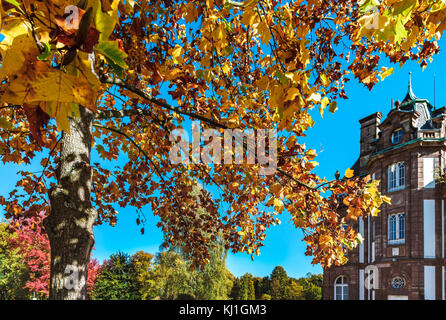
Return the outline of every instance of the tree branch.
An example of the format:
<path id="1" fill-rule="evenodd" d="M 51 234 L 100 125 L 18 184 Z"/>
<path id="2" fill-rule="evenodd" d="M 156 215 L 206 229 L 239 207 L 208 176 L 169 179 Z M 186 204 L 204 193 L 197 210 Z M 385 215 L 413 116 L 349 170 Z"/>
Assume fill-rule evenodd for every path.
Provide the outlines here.
<path id="1" fill-rule="evenodd" d="M 153 167 L 157 174 L 160 178 L 166 187 L 167 192 L 168 191 L 175 201 L 178 207 L 179 213 L 182 214 L 181 210 L 181 206 L 179 202 L 171 189 L 166 186 L 168 186 L 167 182 L 162 174 L 160 170 L 154 162 L 148 155 L 130 136 L 123 132 L 117 129 L 100 125 L 98 124 L 93 124 L 93 126 L 100 128 L 105 129 L 123 136 L 128 140 L 143 154 L 146 159 Z"/>
<path id="2" fill-rule="evenodd" d="M 101 77 L 100 80 L 102 83 L 116 85 L 120 87 L 128 90 L 136 94 L 142 98 L 152 103 L 181 115 L 183 115 L 199 120 L 203 121 L 213 126 L 224 129 L 229 128 L 226 126 L 216 121 L 207 118 L 201 115 L 192 113 L 187 111 L 180 110 L 179 108 L 172 106 L 163 101 L 159 100 L 137 88 L 127 83 L 120 79 L 114 79 Z"/>
<path id="3" fill-rule="evenodd" d="M 203 116 L 183 111 L 164 102 L 154 98 L 150 95 L 137 88 L 132 85 L 128 84 L 120 79 L 114 79 L 101 77 L 101 82 L 103 83 L 116 85 L 120 87 L 128 90 L 138 95 L 142 98 L 147 100 L 157 105 L 165 108 L 174 112 L 178 114 L 185 115 L 198 120 L 201 120 L 213 126 L 223 129 L 231 129 L 225 125 L 207 118 Z M 100 112 L 98 117 L 103 119 L 113 117 L 111 116 L 120 117 L 127 116 L 126 113 L 128 114 L 135 113 L 134 116 L 140 112 L 143 114 L 149 114 L 143 109 L 132 109 L 130 110 L 121 110 L 123 111 L 108 110 Z M 292 175 L 285 171 L 277 167 L 277 171 L 282 174 L 289 178 L 299 185 L 312 190 L 316 190 L 316 188 L 296 179 Z M 117 133 L 124 134 L 128 139 L 132 139 L 123 133 L 116 131 Z M 107 127 L 102 127 L 113 131 L 112 129 Z"/>

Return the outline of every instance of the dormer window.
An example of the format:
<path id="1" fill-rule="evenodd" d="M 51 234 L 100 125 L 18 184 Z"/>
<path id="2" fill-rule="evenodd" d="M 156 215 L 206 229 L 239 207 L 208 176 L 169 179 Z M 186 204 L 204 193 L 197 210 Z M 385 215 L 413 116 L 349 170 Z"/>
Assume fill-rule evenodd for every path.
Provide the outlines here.
<path id="1" fill-rule="evenodd" d="M 397 129 L 393 132 L 391 137 L 391 141 L 393 144 L 397 144 L 401 142 L 403 134 L 403 130 L 400 128 L 398 129 Z"/>

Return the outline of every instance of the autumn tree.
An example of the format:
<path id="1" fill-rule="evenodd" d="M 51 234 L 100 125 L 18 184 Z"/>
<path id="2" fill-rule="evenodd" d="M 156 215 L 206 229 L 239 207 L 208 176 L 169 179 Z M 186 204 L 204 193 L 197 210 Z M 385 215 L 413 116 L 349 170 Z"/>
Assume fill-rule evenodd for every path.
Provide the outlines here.
<path id="1" fill-rule="evenodd" d="M 28 299 L 32 295 L 33 298 L 44 299 L 48 298 L 49 294 L 50 266 L 50 246 L 47 234 L 43 230 L 43 220 L 45 216 L 42 212 L 27 218 L 22 217 L 13 221 L 5 222 L 2 234 L 3 244 L 0 249 L 0 256 L 6 257 L 0 264 L 0 270 L 6 281 L 5 286 L 8 286 L 8 279 L 13 282 L 9 284 L 11 289 L 21 287 L 27 292 Z M 88 299 L 96 279 L 100 266 L 96 259 L 92 259 L 89 263 L 89 272 L 87 280 L 87 297 Z"/>
<path id="2" fill-rule="evenodd" d="M 24 263 L 27 268 L 29 275 L 25 287 L 31 292 L 35 294 L 37 298 L 47 298 L 49 291 L 50 267 L 50 247 L 47 235 L 43 230 L 42 222 L 44 218 L 43 212 L 28 218 L 23 217 L 16 220 L 16 222 L 10 222 L 9 227 L 9 231 L 15 235 L 9 239 L 11 248 L 18 251 L 22 257 Z"/>
<path id="3" fill-rule="evenodd" d="M 446 3 L 439 0 L 322 0 L 300 1 L 249 0 L 243 2 L 228 0 L 184 1 L 162 0 L 139 1 L 125 0 L 41 0 L 2 0 L 0 4 L 1 24 L 0 115 L 0 149 L 2 162 L 29 163 L 40 159 L 42 173 L 19 171 L 21 178 L 8 197 L 0 198 L 8 219 L 46 211 L 45 229 L 51 244 L 50 299 L 85 299 L 89 259 L 94 242 L 93 225 L 99 223 L 115 224 L 118 216 L 114 205 L 135 207 L 139 214 L 148 207 L 160 218 L 159 226 L 165 234 L 165 246 L 179 247 L 201 268 L 209 261 L 209 246 L 220 233 L 224 235 L 228 250 L 258 255 L 267 229 L 279 221 L 277 215 L 288 210 L 296 227 L 304 230 L 308 256 L 313 254 L 313 262 L 327 266 L 344 263 L 343 245 L 354 246 L 360 241 L 355 230 L 341 226 L 349 220 L 370 214 L 377 215 L 384 199 L 369 177 L 355 177 L 349 169 L 344 180 L 327 181 L 314 173 L 316 152 L 304 146 L 305 131 L 315 124 L 310 111 L 315 108 L 335 112 L 338 99 L 346 98 L 345 83 L 354 78 L 371 89 L 376 82 L 390 74 L 393 70 L 379 62 L 383 56 L 400 65 L 412 59 L 424 66 L 439 50 L 437 42 L 445 28 Z M 199 121 L 199 129 L 213 128 L 221 136 L 224 129 L 255 130 L 256 134 L 277 132 L 277 164 L 274 160 L 274 144 L 266 140 L 263 145 L 270 153 L 257 153 L 254 163 L 208 163 L 199 159 L 216 159 L 218 145 L 210 152 L 208 140 L 197 144 L 205 153 L 192 152 L 179 163 L 173 163 L 169 158 L 174 130 L 189 127 L 190 120 Z M 192 185 L 204 185 L 200 197 L 209 215 L 197 217 L 196 208 L 200 205 L 190 193 Z M 340 194 L 346 194 L 347 215 L 341 217 L 337 212 Z M 68 288 L 63 285 L 72 269 L 79 275 L 75 286 Z M 125 164 L 117 165 L 118 154 L 126 158 Z M 102 160 L 92 158 L 93 146 Z M 267 171 L 268 160 L 272 160 L 274 170 Z"/>
<path id="4" fill-rule="evenodd" d="M 141 299 L 144 300 L 150 299 L 150 294 L 152 293 L 150 289 L 153 285 L 153 280 L 151 277 L 152 272 L 154 268 L 154 257 L 152 254 L 142 251 L 137 251 L 131 258 L 132 262 L 134 266 L 137 280 L 139 284 L 140 289 Z"/>

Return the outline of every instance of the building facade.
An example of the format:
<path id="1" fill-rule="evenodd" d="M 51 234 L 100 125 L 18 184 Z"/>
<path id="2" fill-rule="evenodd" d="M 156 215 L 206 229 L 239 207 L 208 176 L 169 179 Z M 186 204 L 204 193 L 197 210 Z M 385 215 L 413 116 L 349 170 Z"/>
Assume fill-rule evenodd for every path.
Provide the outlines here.
<path id="1" fill-rule="evenodd" d="M 402 102 L 397 101 L 385 118 L 378 112 L 360 120 L 361 127 L 360 138 L 360 156 L 353 168 L 358 175 L 370 174 L 373 179 L 380 180 L 380 191 L 391 198 L 391 205 L 383 204 L 378 216 L 359 220 L 352 225 L 360 232 L 364 239 L 363 243 L 348 253 L 349 260 L 345 265 L 324 270 L 323 299 L 335 300 L 445 300 L 445 210 L 446 188 L 443 178 L 446 166 L 446 107 L 436 109 L 425 99 L 417 98 L 412 91 L 411 80 L 409 79 L 408 93 Z"/>

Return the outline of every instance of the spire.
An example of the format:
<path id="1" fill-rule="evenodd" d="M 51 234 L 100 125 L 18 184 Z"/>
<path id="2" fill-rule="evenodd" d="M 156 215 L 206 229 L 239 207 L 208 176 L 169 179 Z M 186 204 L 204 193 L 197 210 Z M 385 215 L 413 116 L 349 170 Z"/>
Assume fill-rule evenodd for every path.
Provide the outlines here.
<path id="1" fill-rule="evenodd" d="M 407 102 L 411 100 L 416 100 L 417 98 L 414 93 L 412 87 L 412 83 L 411 74 L 413 73 L 409 72 L 408 92 L 403 102 Z"/>

